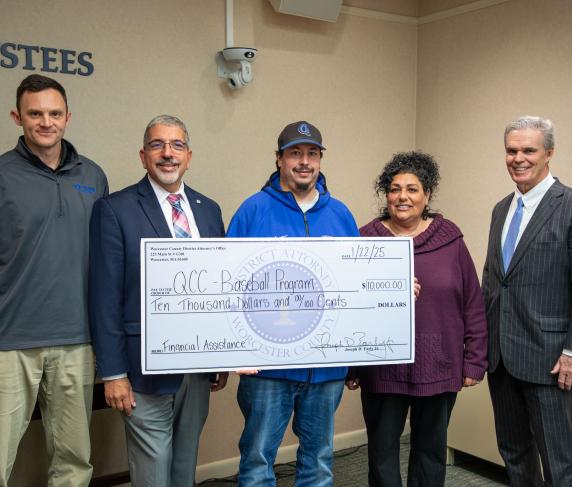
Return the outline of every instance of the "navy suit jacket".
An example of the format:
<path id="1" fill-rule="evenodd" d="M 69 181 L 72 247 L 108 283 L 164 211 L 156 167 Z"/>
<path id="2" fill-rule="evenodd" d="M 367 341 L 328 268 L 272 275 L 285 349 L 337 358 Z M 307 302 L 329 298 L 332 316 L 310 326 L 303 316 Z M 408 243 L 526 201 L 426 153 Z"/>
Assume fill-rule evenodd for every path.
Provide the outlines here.
<path id="1" fill-rule="evenodd" d="M 513 196 L 509 195 L 495 206 L 492 216 L 488 249 L 482 284 L 489 330 L 489 372 L 494 372 L 502 358 L 507 371 L 516 378 L 536 384 L 556 384 L 557 377 L 549 374 L 564 349 L 572 349 L 572 189 L 556 181 L 544 196 L 523 233 L 506 272 L 504 271 L 501 246 L 502 231 Z"/>
<path id="2" fill-rule="evenodd" d="M 141 375 L 140 306 L 140 238 L 172 238 L 171 233 L 159 203 L 148 178 L 144 177 L 140 182 L 99 200 L 94 205 L 90 227 L 89 316 L 93 343 L 96 356 L 98 375 L 104 377 L 127 373 L 133 389 L 138 392 L 152 394 L 176 393 L 183 377 L 179 374 Z M 185 192 L 191 207 L 201 237 L 224 237 L 224 227 L 220 208 L 217 203 L 185 185 Z"/>

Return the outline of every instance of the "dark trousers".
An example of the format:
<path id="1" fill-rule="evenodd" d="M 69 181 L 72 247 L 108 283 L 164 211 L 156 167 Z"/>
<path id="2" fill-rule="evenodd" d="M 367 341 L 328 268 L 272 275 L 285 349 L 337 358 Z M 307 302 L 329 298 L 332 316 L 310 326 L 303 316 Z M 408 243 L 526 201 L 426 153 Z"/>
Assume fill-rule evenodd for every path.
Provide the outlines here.
<path id="1" fill-rule="evenodd" d="M 447 427 L 457 394 L 451 392 L 425 397 L 418 397 L 396 394 L 384 394 L 370 393 L 362 391 L 362 407 L 367 430 L 368 442 L 368 456 L 369 470 L 368 479 L 370 487 L 402 487 L 399 458 L 400 448 L 400 437 L 404 428 L 408 412 L 410 409 L 411 445 L 409 460 L 407 486 L 412 487 L 432 487 L 443 486 L 445 480 Z"/>
<path id="2" fill-rule="evenodd" d="M 488 374 L 488 381 L 493 407 L 498 447 L 506 466 L 511 487 L 531 487 L 544 486 L 557 487 L 572 486 L 572 392 L 559 390 L 556 385 L 545 385 L 528 383 L 515 378 L 505 368 L 502 360 L 494 372 Z M 542 460 L 543 481 L 541 472 L 540 459 Z"/>

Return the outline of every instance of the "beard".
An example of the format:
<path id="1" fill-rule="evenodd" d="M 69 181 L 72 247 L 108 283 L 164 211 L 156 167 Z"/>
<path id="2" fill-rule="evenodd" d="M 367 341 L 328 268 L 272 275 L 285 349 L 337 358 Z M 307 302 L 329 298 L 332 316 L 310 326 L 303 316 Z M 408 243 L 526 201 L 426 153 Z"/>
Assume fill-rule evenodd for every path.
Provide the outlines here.
<path id="1" fill-rule="evenodd" d="M 298 183 L 297 181 L 296 186 L 296 188 L 298 191 L 305 192 L 311 189 L 314 183 L 309 182 L 307 183 Z"/>
<path id="2" fill-rule="evenodd" d="M 173 158 L 163 158 L 155 163 L 156 166 L 171 166 L 177 168 L 177 170 L 171 173 L 164 173 L 160 171 L 156 171 L 156 176 L 159 181 L 164 184 L 174 184 L 179 178 L 180 174 L 179 167 L 181 162 Z"/>

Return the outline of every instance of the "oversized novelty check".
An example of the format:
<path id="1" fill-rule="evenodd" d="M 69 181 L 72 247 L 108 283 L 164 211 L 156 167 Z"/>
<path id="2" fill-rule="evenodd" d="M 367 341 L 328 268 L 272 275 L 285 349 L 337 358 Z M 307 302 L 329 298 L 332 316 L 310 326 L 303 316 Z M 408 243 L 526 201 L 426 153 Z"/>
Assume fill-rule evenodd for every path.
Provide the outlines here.
<path id="1" fill-rule="evenodd" d="M 250 368 L 264 369 L 407 363 L 414 362 L 413 244 L 411 238 L 274 238 L 270 239 L 143 239 L 141 243 L 142 369 L 144 374 L 217 371 Z"/>

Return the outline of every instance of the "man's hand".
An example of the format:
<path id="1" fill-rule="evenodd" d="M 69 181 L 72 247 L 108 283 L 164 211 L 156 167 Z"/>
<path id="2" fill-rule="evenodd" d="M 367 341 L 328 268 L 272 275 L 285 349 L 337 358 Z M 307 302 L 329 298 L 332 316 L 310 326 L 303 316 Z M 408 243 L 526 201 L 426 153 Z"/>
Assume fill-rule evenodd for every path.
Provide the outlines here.
<path id="1" fill-rule="evenodd" d="M 564 354 L 562 354 L 556 363 L 550 373 L 554 375 L 558 374 L 558 386 L 560 389 L 570 391 L 572 388 L 572 357 Z"/>
<path id="2" fill-rule="evenodd" d="M 421 290 L 421 286 L 417 278 L 418 277 L 414 277 L 414 294 L 415 300 L 417 300 L 419 296 Z"/>
<path id="3" fill-rule="evenodd" d="M 130 417 L 132 413 L 132 409 L 136 407 L 135 398 L 128 378 L 121 378 L 112 380 L 104 381 L 104 392 L 107 405 L 124 412 Z"/>
<path id="4" fill-rule="evenodd" d="M 229 373 L 227 372 L 218 372 L 215 379 L 211 384 L 210 391 L 212 392 L 216 392 L 223 389 L 226 386 Z"/>
<path id="5" fill-rule="evenodd" d="M 355 390 L 359 388 L 359 384 L 360 382 L 359 378 L 354 378 L 356 379 L 346 379 L 345 383 L 346 387 L 350 390 Z"/>

